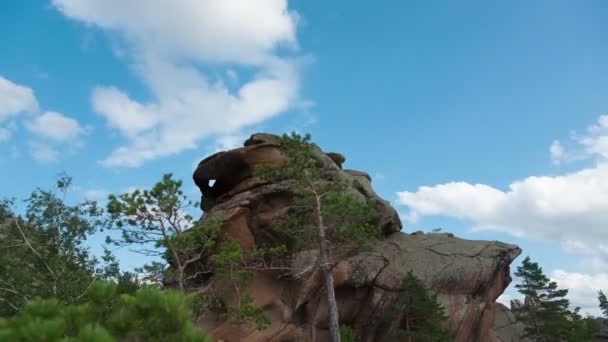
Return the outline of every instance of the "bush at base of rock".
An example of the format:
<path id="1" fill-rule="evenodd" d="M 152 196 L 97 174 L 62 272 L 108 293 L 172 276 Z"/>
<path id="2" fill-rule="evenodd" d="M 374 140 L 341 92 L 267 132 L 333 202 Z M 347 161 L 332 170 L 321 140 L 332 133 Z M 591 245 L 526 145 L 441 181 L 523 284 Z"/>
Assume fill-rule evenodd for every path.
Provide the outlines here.
<path id="1" fill-rule="evenodd" d="M 0 319 L 0 341 L 92 341 L 96 342 L 133 340 L 134 341 L 172 341 L 211 342 L 210 338 L 203 332 L 195 327 L 192 322 L 192 299 L 174 290 L 163 290 L 153 286 L 144 287 L 132 295 L 125 294 L 117 296 L 117 283 L 97 281 L 92 284 L 87 292 L 87 302 L 79 305 L 65 305 L 54 299 L 39 299 L 31 302 L 17 315 L 10 319 Z"/>

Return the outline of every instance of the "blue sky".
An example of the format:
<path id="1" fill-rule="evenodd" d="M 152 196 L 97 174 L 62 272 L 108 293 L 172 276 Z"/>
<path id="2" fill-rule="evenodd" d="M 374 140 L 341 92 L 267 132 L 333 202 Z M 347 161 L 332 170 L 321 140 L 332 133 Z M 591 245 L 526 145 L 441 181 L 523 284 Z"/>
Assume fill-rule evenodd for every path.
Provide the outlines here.
<path id="1" fill-rule="evenodd" d="M 326 151 L 339 151 L 347 157 L 347 167 L 369 172 L 380 195 L 394 202 L 405 222 L 405 232 L 439 227 L 465 238 L 499 240 L 518 244 L 554 278 L 571 290 L 571 300 L 594 314 L 595 292 L 601 287 L 608 290 L 608 115 L 608 23 L 608 4 L 604 1 L 394 1 L 354 3 L 345 1 L 266 0 L 257 2 L 229 1 L 151 1 L 85 0 L 7 1 L 0 12 L 0 195 L 24 197 L 36 186 L 50 187 L 61 170 L 75 177 L 74 198 L 102 199 L 109 193 L 152 184 L 168 171 L 185 180 L 194 198 L 198 196 L 190 180 L 194 163 L 217 150 L 238 146 L 252 131 L 309 132 Z M 123 263 L 133 266 L 141 260 L 123 252 Z M 506 295 L 518 296 L 511 288 Z"/>

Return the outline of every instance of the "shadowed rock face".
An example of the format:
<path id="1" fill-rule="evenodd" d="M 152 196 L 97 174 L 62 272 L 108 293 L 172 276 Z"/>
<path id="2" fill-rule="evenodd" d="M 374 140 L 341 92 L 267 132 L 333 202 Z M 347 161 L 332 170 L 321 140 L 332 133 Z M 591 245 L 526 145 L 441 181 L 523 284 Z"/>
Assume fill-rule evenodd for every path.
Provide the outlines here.
<path id="1" fill-rule="evenodd" d="M 374 192 L 369 174 L 363 172 L 342 169 L 345 157 L 337 153 L 324 153 L 320 149 L 316 151 L 323 161 L 328 176 L 345 180 L 352 195 L 363 200 L 375 200 L 379 205 L 381 214 L 378 223 L 385 236 L 370 249 L 335 262 L 333 272 L 341 323 L 351 325 L 362 341 L 389 341 L 388 330 L 393 324 L 385 313 L 397 296 L 401 279 L 410 270 L 430 288 L 436 291 L 449 316 L 446 324 L 456 341 L 498 341 L 494 335 L 495 300 L 511 282 L 509 264 L 522 252 L 517 246 L 491 241 L 473 241 L 456 238 L 449 234 L 400 233 L 402 227 L 397 212 Z M 202 194 L 203 221 L 212 216 L 223 218 L 223 233 L 231 237 L 245 249 L 249 250 L 257 245 L 282 241 L 269 230 L 289 209 L 294 191 L 292 182 L 266 183 L 252 176 L 255 166 L 266 163 L 281 165 L 285 162 L 277 137 L 267 134 L 254 134 L 242 148 L 216 154 L 202 161 L 194 174 L 194 179 Z M 292 273 L 302 273 L 301 277 L 280 277 L 270 272 L 257 272 L 248 291 L 254 296 L 256 305 L 262 307 L 273 323 L 263 331 L 256 331 L 249 327 L 238 327 L 222 321 L 217 313 L 209 313 L 199 318 L 199 324 L 220 341 L 327 341 L 327 305 L 319 273 L 304 271 L 317 260 L 313 250 L 299 253 L 292 258 Z M 222 298 L 227 303 L 232 298 Z"/>
<path id="2" fill-rule="evenodd" d="M 517 319 L 514 313 L 504 305 L 500 303 L 496 303 L 496 316 L 493 330 L 498 342 L 534 342 L 527 338 L 522 338 L 525 333 L 525 324 Z M 511 308 L 517 312 L 517 308 L 521 308 L 521 303 L 518 301 L 511 301 Z"/>

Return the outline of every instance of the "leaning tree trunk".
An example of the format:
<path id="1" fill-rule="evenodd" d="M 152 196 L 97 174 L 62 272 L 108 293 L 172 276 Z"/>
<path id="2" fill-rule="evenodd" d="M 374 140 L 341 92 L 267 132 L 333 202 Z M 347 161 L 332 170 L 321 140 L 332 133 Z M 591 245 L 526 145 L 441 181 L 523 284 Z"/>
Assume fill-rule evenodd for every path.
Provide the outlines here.
<path id="1" fill-rule="evenodd" d="M 340 342 L 340 335 L 338 309 L 335 295 L 333 278 L 330 266 L 329 253 L 329 248 L 325 233 L 325 229 L 321 212 L 321 201 L 318 195 L 316 197 L 316 209 L 318 222 L 319 246 L 319 261 L 324 280 L 324 286 L 327 294 L 328 308 L 330 340 L 333 342 Z"/>

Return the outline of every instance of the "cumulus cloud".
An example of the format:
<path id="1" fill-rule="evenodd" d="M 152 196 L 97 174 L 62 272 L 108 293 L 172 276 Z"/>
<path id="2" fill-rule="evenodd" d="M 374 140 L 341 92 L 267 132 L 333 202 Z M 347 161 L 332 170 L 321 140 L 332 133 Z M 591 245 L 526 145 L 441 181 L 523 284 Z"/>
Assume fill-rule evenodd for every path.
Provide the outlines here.
<path id="1" fill-rule="evenodd" d="M 10 139 L 16 129 L 14 118 L 22 114 L 33 113 L 38 112 L 38 103 L 31 88 L 17 84 L 1 76 L 0 77 L 0 143 Z"/>
<path id="2" fill-rule="evenodd" d="M 98 86 L 93 90 L 92 103 L 95 111 L 106 119 L 108 125 L 118 131 L 125 137 L 126 143 L 116 148 L 101 164 L 108 166 L 136 167 L 149 160 L 195 148 L 200 140 L 211 135 L 230 135 L 246 126 L 259 123 L 289 109 L 296 101 L 299 85 L 297 60 L 286 57 L 284 51 L 297 51 L 296 27 L 297 14 L 288 10 L 287 0 L 242 1 L 238 0 L 209 0 L 147 1 L 144 6 L 141 1 L 97 0 L 53 0 L 54 6 L 66 16 L 92 26 L 119 34 L 124 40 L 134 71 L 151 92 L 152 99 L 148 101 L 133 99 L 125 91 L 112 86 Z M 224 79 L 216 75 L 226 75 Z"/>
<path id="3" fill-rule="evenodd" d="M 60 142 L 71 141 L 77 139 L 87 131 L 74 119 L 67 117 L 60 113 L 56 112 L 46 112 L 25 124 L 29 131 L 41 137 L 51 139 L 51 140 Z"/>
<path id="4" fill-rule="evenodd" d="M 608 238 L 608 209 L 608 164 L 599 164 L 594 167 L 563 175 L 531 177 L 512 183 L 506 192 L 487 185 L 462 182 L 454 182 L 432 186 L 424 186 L 413 192 L 405 191 L 398 193 L 397 203 L 406 206 L 419 216 L 441 215 L 464 219 L 472 222 L 474 231 L 490 230 L 503 232 L 518 236 L 525 236 L 552 239 L 577 239 L 600 240 Z"/>
<path id="5" fill-rule="evenodd" d="M 0 123 L 1 123 L 11 117 L 24 113 L 34 113 L 38 111 L 38 103 L 31 88 L 16 84 L 7 79 L 0 76 Z"/>
<path id="6" fill-rule="evenodd" d="M 596 316 L 602 316 L 598 307 L 597 294 L 600 289 L 604 290 L 608 289 L 608 273 L 589 274 L 574 272 L 569 272 L 559 269 L 552 272 L 550 279 L 557 282 L 559 288 L 565 288 L 569 289 L 568 296 L 573 307 L 577 306 L 581 307 L 581 313 L 586 314 L 590 314 Z"/>
<path id="7" fill-rule="evenodd" d="M 33 158 L 42 163 L 48 163 L 57 161 L 61 150 L 67 146 L 72 149 L 83 144 L 81 138 L 88 130 L 80 125 L 77 120 L 53 111 L 40 112 L 40 107 L 32 89 L 15 83 L 0 76 L 0 142 L 8 140 L 17 129 L 18 116 L 22 114 L 29 114 L 25 126 L 30 133 L 28 147 Z"/>

